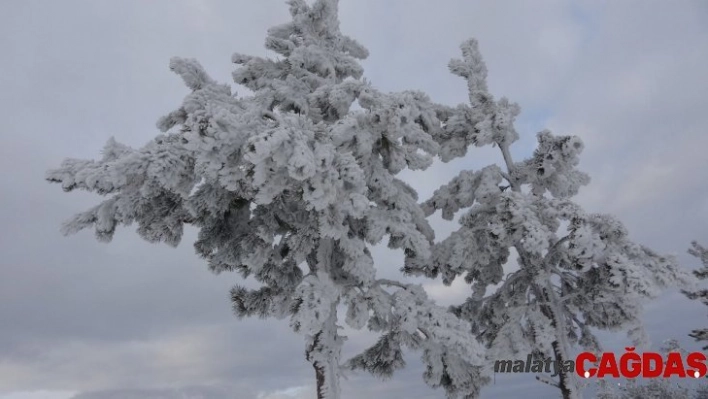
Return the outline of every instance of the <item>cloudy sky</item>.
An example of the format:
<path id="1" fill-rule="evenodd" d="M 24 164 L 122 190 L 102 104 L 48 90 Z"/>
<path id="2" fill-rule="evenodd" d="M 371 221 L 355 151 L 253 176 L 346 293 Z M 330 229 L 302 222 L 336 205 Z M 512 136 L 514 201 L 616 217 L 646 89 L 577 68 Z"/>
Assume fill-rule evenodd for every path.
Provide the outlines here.
<path id="1" fill-rule="evenodd" d="M 58 231 L 62 221 L 98 200 L 87 193 L 66 194 L 43 180 L 44 173 L 66 157 L 95 158 L 109 136 L 137 147 L 156 136 L 155 120 L 178 106 L 187 91 L 179 78 L 167 69 L 170 56 L 196 57 L 216 79 L 230 83 L 231 52 L 269 56 L 262 46 L 267 27 L 288 21 L 287 8 L 281 0 L 41 0 L 0 0 L 0 186 L 0 399 L 171 399 L 199 393 L 205 398 L 312 399 L 313 371 L 303 358 L 303 339 L 290 331 L 285 321 L 239 320 L 231 316 L 228 292 L 238 276 L 210 274 L 191 248 L 192 230 L 177 249 L 143 243 L 131 229 L 122 229 L 109 245 L 96 242 L 90 231 L 63 238 Z M 547 126 L 559 134 L 579 134 L 587 144 L 581 167 L 594 178 L 577 199 L 590 211 L 618 214 L 636 240 L 665 253 L 675 253 L 688 268 L 698 266 L 685 252 L 691 240 L 708 241 L 708 1 L 589 1 L 568 0 L 504 1 L 340 0 L 341 29 L 367 46 L 371 55 L 364 63 L 367 77 L 381 90 L 420 89 L 440 103 L 455 104 L 466 101 L 466 83 L 446 71 L 448 59 L 459 56 L 458 44 L 468 37 L 477 37 L 488 67 L 490 91 L 518 102 L 523 110 L 518 126 L 523 138 L 512 151 L 518 160 L 532 153 L 536 132 Z M 646 322 L 654 342 L 678 337 L 690 351 L 700 348 L 685 336 L 691 329 L 708 325 L 708 309 L 673 293 L 646 306 Z M 344 398 L 441 398 L 443 393 L 426 388 L 420 377 L 422 368 L 412 355 L 408 367 L 386 383 L 354 374 L 342 383 Z M 413 182 L 423 197 L 460 168 L 476 168 L 501 160 L 497 152 L 473 149 L 467 159 L 435 167 Z M 529 376 L 498 376 L 496 384 L 485 391 L 485 398 L 548 397 L 555 393 Z M 460 300 L 468 293 L 462 284 L 445 290 L 433 281 L 425 286 L 444 305 Z M 381 274 L 395 275 L 401 258 L 381 249 L 376 256 L 386 261 Z M 365 334 L 354 334 L 353 348 L 368 342 Z M 622 337 L 608 336 L 608 345 L 622 347 Z M 452 227 L 437 222 L 441 233 Z"/>

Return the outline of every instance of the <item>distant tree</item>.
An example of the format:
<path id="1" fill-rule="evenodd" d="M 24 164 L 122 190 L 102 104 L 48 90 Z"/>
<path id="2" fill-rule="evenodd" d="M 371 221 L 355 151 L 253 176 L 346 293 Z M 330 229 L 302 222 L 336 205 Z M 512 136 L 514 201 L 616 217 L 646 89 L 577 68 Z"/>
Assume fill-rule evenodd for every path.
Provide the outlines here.
<path id="1" fill-rule="evenodd" d="M 109 139 L 100 160 L 67 160 L 47 174 L 47 180 L 61 184 L 65 191 L 86 190 L 108 198 L 64 225 L 65 234 L 92 227 L 100 241 L 110 241 L 119 225 L 137 224 L 140 236 L 148 241 L 178 245 L 185 225 L 197 226 L 200 235 L 194 245 L 214 273 L 236 271 L 263 284 L 259 290 L 238 286 L 231 291 L 234 311 L 239 316 L 290 318 L 292 328 L 306 336 L 305 356 L 315 369 L 318 398 L 339 398 L 340 352 L 345 338 L 339 334 L 338 306 L 346 306 L 346 324 L 380 333 L 379 342 L 345 364 L 383 377 L 404 366 L 402 347 L 420 350 L 427 368 L 424 380 L 433 387 L 443 386 L 450 395 L 476 395 L 487 378 L 482 376 L 483 347 L 469 334 L 470 325 L 429 300 L 421 286 L 377 278 L 369 247 L 388 237 L 388 247 L 402 249 L 408 262 L 422 263 L 429 258 L 434 235 L 413 189 L 395 175 L 404 169 L 422 170 L 429 166 L 440 147 L 432 137 L 441 130 L 436 107 L 422 92 L 381 93 L 361 78 L 364 71 L 358 61 L 368 56 L 367 49 L 340 32 L 337 17 L 338 0 L 317 0 L 310 6 L 303 0 L 289 0 L 292 22 L 269 29 L 265 47 L 283 57 L 275 60 L 238 54 L 233 55 L 235 82 L 251 90 L 252 95 L 237 97 L 230 88 L 211 79 L 196 60 L 175 58 L 169 64 L 191 90 L 180 107 L 157 122 L 162 134 L 138 150 Z M 350 109 L 355 102 L 361 110 Z"/>
<path id="2" fill-rule="evenodd" d="M 617 399 L 692 399 L 690 390 L 686 387 L 681 386 L 676 383 L 668 379 L 663 379 L 652 379 L 644 384 L 631 384 L 622 388 Z"/>
<path id="3" fill-rule="evenodd" d="M 689 254 L 700 259 L 702 263 L 702 267 L 692 272 L 699 279 L 703 280 L 708 278 L 708 250 L 694 241 L 691 248 L 688 251 Z M 708 289 L 702 289 L 700 290 L 696 290 L 690 291 L 686 290 L 682 291 L 691 299 L 696 300 L 700 300 L 704 305 L 708 305 Z M 699 329 L 693 330 L 689 335 L 699 342 L 708 340 L 708 328 Z M 703 347 L 704 350 L 708 350 L 708 345 Z"/>
<path id="4" fill-rule="evenodd" d="M 618 399 L 618 393 L 616 387 L 605 379 L 600 379 L 596 381 L 597 389 L 597 394 L 594 399 Z"/>
<path id="5" fill-rule="evenodd" d="M 601 379 L 597 381 L 598 389 L 595 399 L 701 399 L 701 388 L 695 391 L 691 391 L 687 386 L 683 386 L 675 380 L 662 378 L 651 379 L 646 382 L 640 379 L 625 379 L 620 383 L 614 383 L 619 380 L 610 379 L 612 380 Z M 677 352 L 686 355 L 687 351 L 682 348 L 677 340 L 673 339 L 665 340 L 659 351 L 665 355 L 671 352 Z"/>
<path id="6" fill-rule="evenodd" d="M 625 329 L 638 347 L 645 338 L 640 320 L 643 300 L 655 297 L 662 288 L 685 284 L 691 276 L 678 266 L 674 258 L 661 255 L 630 240 L 626 228 L 612 216 L 587 213 L 570 199 L 590 180 L 588 175 L 576 169 L 584 143 L 577 136 L 556 136 L 546 130 L 538 134 L 538 145 L 532 156 L 520 162 L 514 161 L 509 147 L 519 139 L 513 123 L 521 109 L 504 98 L 497 100 L 488 92 L 486 82 L 487 71 L 475 40 L 462 44 L 463 59 L 450 61 L 450 70 L 467 81 L 470 103 L 441 109 L 445 126 L 435 137 L 441 148 L 440 154 L 443 162 L 466 155 L 469 146 L 494 146 L 500 150 L 502 165 L 493 164 L 476 171 L 466 170 L 441 187 L 424 204 L 427 216 L 441 209 L 443 218 L 450 220 L 461 210 L 460 228 L 434 246 L 431 261 L 419 265 L 416 258 L 409 258 L 405 271 L 430 277 L 442 276 L 442 281 L 449 286 L 456 277 L 463 275 L 472 288 L 472 295 L 463 304 L 453 307 L 454 313 L 473 324 L 472 333 L 489 348 L 487 355 L 490 360 L 523 357 L 530 353 L 543 358 L 549 356 L 561 363 L 572 359 L 570 350 L 575 343 L 588 350 L 601 352 L 600 344 L 592 331 Z M 580 395 L 573 371 L 562 373 L 555 383 L 564 398 L 576 398 Z M 515 251 L 517 263 L 508 261 Z"/>
<path id="7" fill-rule="evenodd" d="M 693 396 L 692 395 L 692 399 L 708 399 L 708 384 L 702 383 L 696 390 Z"/>

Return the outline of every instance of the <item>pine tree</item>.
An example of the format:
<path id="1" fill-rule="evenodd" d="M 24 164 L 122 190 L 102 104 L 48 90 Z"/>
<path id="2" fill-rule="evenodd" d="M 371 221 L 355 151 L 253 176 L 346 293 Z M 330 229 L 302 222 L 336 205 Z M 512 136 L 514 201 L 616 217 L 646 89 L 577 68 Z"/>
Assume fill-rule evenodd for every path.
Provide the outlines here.
<path id="1" fill-rule="evenodd" d="M 592 329 L 616 330 L 624 328 L 639 347 L 644 339 L 640 318 L 643 299 L 655 297 L 663 287 L 689 282 L 689 275 L 679 268 L 674 257 L 664 256 L 631 241 L 625 227 L 610 215 L 585 213 L 579 205 L 569 200 L 590 180 L 587 174 L 576 169 L 584 143 L 577 136 L 557 136 L 546 130 L 538 134 L 538 145 L 532 156 L 520 162 L 513 161 L 510 147 L 519 137 L 514 127 L 514 120 L 521 108 L 504 98 L 497 100 L 488 92 L 486 81 L 487 71 L 474 39 L 462 44 L 463 59 L 450 61 L 449 70 L 467 81 L 470 103 L 451 108 L 440 108 L 444 127 L 434 137 L 441 147 L 440 156 L 444 162 L 466 155 L 469 145 L 479 147 L 489 145 L 499 148 L 503 166 L 491 165 L 475 171 L 466 170 L 441 187 L 424 204 L 427 216 L 441 209 L 443 218 L 450 220 L 460 211 L 459 228 L 434 246 L 431 261 L 422 264 L 411 258 L 404 269 L 409 273 L 431 277 L 442 276 L 442 281 L 449 286 L 456 277 L 463 275 L 472 288 L 472 295 L 462 304 L 452 308 L 453 313 L 473 324 L 472 333 L 487 346 L 489 360 L 525 357 L 528 353 L 562 362 L 571 359 L 570 352 L 574 344 L 598 353 L 601 349 Z M 572 372 L 561 373 L 556 385 L 564 398 L 578 398 L 580 393 Z M 514 251 L 518 256 L 516 264 L 508 261 Z"/>
<path id="2" fill-rule="evenodd" d="M 708 398 L 705 383 L 693 391 L 687 387 L 669 379 L 658 378 L 660 379 L 652 379 L 644 383 L 640 383 L 636 380 L 628 380 L 628 382 L 617 387 L 612 387 L 611 384 L 605 384 L 600 390 L 595 397 L 597 399 L 703 399 Z"/>
<path id="3" fill-rule="evenodd" d="M 65 160 L 59 168 L 48 172 L 47 181 L 60 183 L 65 191 L 86 190 L 108 198 L 64 224 L 66 234 L 93 227 L 99 241 L 110 241 L 119 225 L 137 224 L 137 233 L 147 241 L 178 245 L 185 225 L 195 226 L 200 232 L 193 247 L 215 273 L 235 271 L 262 284 L 258 290 L 237 286 L 230 292 L 236 316 L 289 318 L 292 328 L 306 336 L 306 358 L 315 370 L 318 398 L 339 398 L 340 365 L 387 377 L 403 365 L 403 347 L 419 350 L 427 367 L 424 380 L 433 387 L 443 386 L 451 397 L 462 395 L 473 398 L 487 379 L 482 376 L 483 348 L 469 333 L 470 324 L 433 303 L 420 286 L 377 278 L 369 247 L 388 237 L 388 247 L 402 250 L 407 263 L 426 263 L 435 237 L 414 190 L 395 175 L 404 169 L 422 170 L 428 167 L 440 148 L 434 137 L 442 133 L 439 108 L 420 92 L 381 93 L 364 80 L 360 60 L 368 57 L 367 49 L 340 32 L 337 17 L 338 0 L 317 0 L 311 6 L 303 0 L 289 0 L 292 21 L 269 29 L 265 46 L 283 58 L 272 59 L 236 54 L 231 59 L 237 66 L 232 78 L 254 94 L 240 97 L 212 79 L 194 59 L 173 58 L 169 64 L 191 91 L 177 110 L 160 119 L 157 126 L 163 133 L 138 150 L 109 139 L 99 160 Z M 365 328 L 380 334 L 378 343 L 347 362 L 339 362 L 344 338 L 339 333 L 339 306 L 346 307 L 345 323 L 355 328 Z"/>
<path id="4" fill-rule="evenodd" d="M 692 399 L 708 399 L 708 384 L 703 383 L 697 388 L 692 397 Z"/>
<path id="5" fill-rule="evenodd" d="M 599 389 L 595 399 L 697 399 L 701 398 L 701 387 L 692 392 L 688 387 L 683 386 L 674 379 L 658 378 L 644 382 L 640 379 L 627 379 L 615 386 L 614 379 L 607 380 L 603 379 L 597 380 Z M 665 343 L 659 348 L 665 359 L 667 354 L 673 352 L 681 353 L 684 359 L 688 352 L 682 348 L 677 340 L 670 339 L 663 342 Z"/>
<path id="6" fill-rule="evenodd" d="M 691 248 L 688 251 L 689 254 L 700 259 L 702 263 L 702 267 L 694 271 L 693 274 L 699 279 L 703 280 L 708 278 L 708 250 L 694 241 Z M 695 300 L 700 300 L 703 304 L 708 305 L 708 290 L 704 289 L 700 290 L 692 291 L 684 290 L 683 292 L 689 298 Z M 697 341 L 708 341 L 708 328 L 703 328 L 701 329 L 693 330 L 689 335 Z M 708 350 L 708 345 L 703 347 L 703 350 Z"/>
<path id="7" fill-rule="evenodd" d="M 667 379 L 652 379 L 644 384 L 634 384 L 621 388 L 617 399 L 690 399 L 691 395 L 689 389 L 678 384 Z"/>

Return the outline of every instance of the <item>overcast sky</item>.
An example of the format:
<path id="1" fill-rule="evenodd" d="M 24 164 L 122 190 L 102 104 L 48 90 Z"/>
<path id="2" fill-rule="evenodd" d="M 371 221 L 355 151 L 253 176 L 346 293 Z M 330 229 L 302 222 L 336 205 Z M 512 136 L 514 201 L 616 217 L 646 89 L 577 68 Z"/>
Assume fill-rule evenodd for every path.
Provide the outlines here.
<path id="1" fill-rule="evenodd" d="M 267 28 L 288 21 L 287 6 L 280 0 L 43 0 L 0 0 L 0 187 L 0 399 L 170 399 L 197 392 L 206 398 L 311 399 L 314 374 L 304 357 L 303 338 L 292 333 L 285 322 L 232 317 L 227 292 L 238 280 L 236 275 L 212 275 L 190 246 L 195 234 L 190 230 L 178 249 L 142 242 L 131 228 L 120 230 L 111 244 L 97 243 L 90 231 L 66 238 L 59 234 L 60 223 L 98 200 L 86 193 L 66 193 L 44 181 L 44 173 L 66 157 L 96 158 L 108 137 L 139 147 L 157 134 L 156 119 L 178 107 L 188 90 L 167 67 L 170 56 L 196 57 L 217 81 L 230 82 L 232 52 L 269 56 L 262 46 Z M 665 253 L 675 253 L 687 267 L 697 267 L 697 261 L 684 253 L 693 239 L 708 243 L 708 1 L 588 1 L 568 0 L 506 1 L 340 0 L 341 29 L 370 49 L 364 73 L 381 91 L 424 90 L 436 101 L 453 105 L 467 100 L 465 81 L 447 72 L 448 59 L 459 56 L 459 43 L 472 36 L 478 39 L 489 70 L 489 90 L 519 103 L 523 111 L 517 127 L 523 139 L 512 149 L 517 160 L 532 153 L 536 132 L 548 126 L 557 134 L 579 134 L 587 145 L 580 165 L 594 180 L 576 199 L 590 211 L 616 214 L 627 225 L 634 239 Z M 671 293 L 646 306 L 646 323 L 654 343 L 678 337 L 690 351 L 700 347 L 685 336 L 691 329 L 708 325 L 708 308 Z M 412 353 L 408 367 L 387 382 L 356 374 L 342 382 L 343 398 L 442 398 L 444 393 L 427 388 L 420 377 L 422 369 Z M 492 149 L 472 150 L 466 159 L 432 168 L 426 178 L 412 181 L 423 197 L 461 168 L 478 168 L 501 159 Z M 528 376 L 498 376 L 495 385 L 485 390 L 484 398 L 547 397 L 556 393 Z M 460 283 L 446 289 L 432 281 L 425 286 L 443 305 L 463 299 L 469 289 Z M 382 275 L 396 275 L 401 255 L 381 250 L 376 258 L 386 260 Z M 364 334 L 354 334 L 350 343 L 356 348 L 371 340 Z M 622 337 L 608 337 L 608 345 L 622 347 Z M 453 227 L 435 220 L 442 233 Z"/>

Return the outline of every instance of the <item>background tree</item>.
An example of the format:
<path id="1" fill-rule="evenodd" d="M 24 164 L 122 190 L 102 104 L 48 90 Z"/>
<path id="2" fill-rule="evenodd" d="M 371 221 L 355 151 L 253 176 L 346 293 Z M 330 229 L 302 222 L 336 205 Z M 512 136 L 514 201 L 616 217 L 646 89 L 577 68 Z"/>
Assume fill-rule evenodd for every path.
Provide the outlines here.
<path id="1" fill-rule="evenodd" d="M 704 388 L 706 384 L 702 384 L 694 391 L 683 385 L 685 380 L 659 378 L 657 379 L 651 379 L 644 383 L 641 379 L 627 379 L 616 385 L 614 382 L 609 382 L 605 380 L 601 381 L 601 388 L 597 395 L 597 399 L 685 399 L 700 399 Z M 684 359 L 688 352 L 682 348 L 678 341 L 674 339 L 669 339 L 664 342 L 660 349 L 666 360 L 666 354 L 673 352 L 681 353 Z"/>
<path id="2" fill-rule="evenodd" d="M 486 379 L 481 375 L 482 347 L 469 333 L 469 324 L 432 303 L 420 286 L 377 278 L 369 247 L 388 237 L 389 248 L 402 249 L 407 262 L 422 263 L 429 257 L 434 235 L 412 188 L 394 176 L 404 169 L 426 169 L 440 148 L 432 136 L 439 134 L 441 124 L 434 104 L 421 92 L 380 93 L 361 78 L 363 70 L 358 61 L 369 54 L 365 48 L 339 31 L 336 0 L 317 0 L 310 6 L 303 0 L 290 0 L 291 22 L 269 29 L 265 47 L 284 57 L 276 60 L 237 54 L 231 59 L 239 66 L 233 73 L 234 81 L 254 94 L 238 97 L 228 87 L 211 79 L 196 60 L 175 58 L 169 64 L 191 90 L 180 107 L 157 122 L 162 133 L 142 148 L 133 149 L 109 139 L 100 160 L 65 160 L 59 169 L 49 171 L 46 178 L 69 191 L 77 189 L 98 193 L 108 198 L 64 225 L 65 234 L 93 227 L 99 240 L 110 241 L 119 225 L 138 224 L 137 232 L 148 241 L 178 245 L 185 225 L 193 225 L 200 231 L 194 248 L 214 272 L 236 271 L 259 282 L 261 288 L 235 287 L 231 293 L 235 315 L 288 318 L 293 329 L 306 335 L 306 357 L 315 369 L 318 398 L 339 398 L 340 353 L 345 337 L 340 335 L 338 306 L 346 307 L 346 323 L 355 328 L 365 327 L 382 335 L 377 343 L 346 364 L 385 377 L 404 365 L 402 347 L 421 350 L 427 369 L 424 380 L 432 386 L 443 386 L 449 394 L 475 396 Z M 350 110 L 355 101 L 361 110 Z"/>
<path id="3" fill-rule="evenodd" d="M 700 259 L 702 263 L 702 267 L 692 272 L 699 279 L 703 280 L 708 278 L 708 250 L 694 241 L 691 248 L 688 251 L 691 255 Z M 683 291 L 689 299 L 700 300 L 703 304 L 708 305 L 708 290 L 704 289 L 699 290 Z M 700 342 L 708 340 L 708 328 L 698 329 L 694 330 L 688 335 Z M 708 345 L 703 347 L 703 350 L 708 349 Z"/>
<path id="4" fill-rule="evenodd" d="M 692 398 L 690 391 L 687 387 L 683 387 L 672 381 L 665 379 L 653 379 L 644 384 L 634 384 L 620 388 L 620 394 L 616 397 L 619 399 L 662 399 L 666 398 L 677 399 L 688 399 Z"/>
<path id="5" fill-rule="evenodd" d="M 694 394 L 692 399 L 708 399 L 708 384 L 702 383 L 696 390 Z"/>
<path id="6" fill-rule="evenodd" d="M 532 156 L 520 162 L 514 161 L 509 147 L 519 139 L 513 122 L 521 109 L 504 98 L 497 100 L 488 92 L 486 82 L 487 71 L 475 40 L 469 40 L 462 45 L 463 59 L 450 61 L 451 72 L 467 80 L 470 103 L 442 109 L 444 128 L 434 135 L 441 148 L 440 154 L 443 161 L 464 156 L 470 146 L 491 145 L 500 149 L 502 166 L 490 165 L 476 171 L 466 170 L 440 188 L 424 204 L 427 216 L 441 209 L 443 218 L 451 220 L 457 212 L 464 210 L 457 230 L 434 246 L 432 260 L 421 265 L 412 257 L 404 269 L 409 273 L 435 277 L 441 274 L 443 283 L 450 285 L 456 277 L 463 275 L 472 288 L 472 294 L 463 304 L 453 307 L 454 313 L 473 324 L 472 332 L 488 347 L 488 360 L 525 357 L 529 352 L 543 358 L 549 356 L 560 362 L 572 359 L 570 349 L 577 344 L 590 351 L 602 351 L 592 329 L 615 330 L 624 328 L 638 347 L 645 337 L 640 320 L 643 300 L 657 296 L 662 288 L 687 282 L 690 276 L 679 268 L 674 258 L 661 255 L 630 240 L 627 231 L 619 221 L 608 215 L 587 213 L 569 199 L 591 180 L 586 174 L 576 169 L 584 143 L 576 136 L 556 136 L 547 130 L 538 134 L 538 145 Z M 564 398 L 576 398 L 580 396 L 573 372 L 562 373 L 554 385 L 560 389 Z M 517 263 L 508 261 L 515 251 Z"/>

